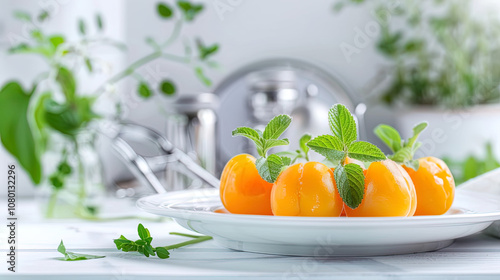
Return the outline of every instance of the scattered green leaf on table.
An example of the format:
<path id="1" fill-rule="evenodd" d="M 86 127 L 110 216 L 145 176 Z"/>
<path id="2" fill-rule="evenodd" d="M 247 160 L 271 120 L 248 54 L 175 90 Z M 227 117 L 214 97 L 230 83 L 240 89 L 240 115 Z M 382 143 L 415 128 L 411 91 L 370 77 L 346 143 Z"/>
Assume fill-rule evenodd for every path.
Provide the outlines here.
<path id="1" fill-rule="evenodd" d="M 64 258 L 59 258 L 59 260 L 66 261 L 74 261 L 87 260 L 94 259 L 103 258 L 106 256 L 99 256 L 86 254 L 82 254 L 66 251 L 66 249 L 64 245 L 62 239 L 57 249 L 60 253 L 64 255 Z"/>

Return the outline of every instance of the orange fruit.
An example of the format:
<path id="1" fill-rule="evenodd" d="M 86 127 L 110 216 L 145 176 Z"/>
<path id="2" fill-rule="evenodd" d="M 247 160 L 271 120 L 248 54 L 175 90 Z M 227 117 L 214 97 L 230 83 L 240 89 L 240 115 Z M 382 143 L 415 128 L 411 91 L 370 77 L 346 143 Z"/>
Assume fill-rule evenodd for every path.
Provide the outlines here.
<path id="1" fill-rule="evenodd" d="M 220 195 L 221 200 L 224 206 L 230 213 L 241 214 L 272 215 L 270 200 L 270 195 L 273 185 L 262 179 L 257 170 L 255 163 L 256 159 L 251 155 L 245 154 L 241 154 L 232 158 L 225 166 L 221 176 Z"/>
<path id="2" fill-rule="evenodd" d="M 415 212 L 417 203 L 417 197 L 414 185 L 408 173 L 399 165 L 391 160 L 386 160 L 372 163 L 365 172 L 365 190 L 363 199 L 361 203 L 356 209 L 352 209 L 345 204 L 345 210 L 348 217 L 374 217 L 397 216 L 413 216 Z"/>
<path id="3" fill-rule="evenodd" d="M 440 159 L 433 157 L 426 157 L 418 159 L 420 167 L 417 171 L 411 168 L 404 166 L 403 167 L 409 174 L 415 186 L 417 197 L 417 205 L 415 215 L 440 215 L 446 213 L 450 208 L 453 202 L 455 194 L 455 184 L 454 179 L 447 165 Z"/>
<path id="4" fill-rule="evenodd" d="M 314 162 L 308 162 L 306 163 L 300 163 L 290 166 L 280 174 L 277 180 L 274 184 L 271 194 L 271 205 L 273 214 L 277 216 L 325 216 L 338 217 L 341 213 L 343 208 L 343 204 L 336 187 L 332 170 L 322 163 Z"/>

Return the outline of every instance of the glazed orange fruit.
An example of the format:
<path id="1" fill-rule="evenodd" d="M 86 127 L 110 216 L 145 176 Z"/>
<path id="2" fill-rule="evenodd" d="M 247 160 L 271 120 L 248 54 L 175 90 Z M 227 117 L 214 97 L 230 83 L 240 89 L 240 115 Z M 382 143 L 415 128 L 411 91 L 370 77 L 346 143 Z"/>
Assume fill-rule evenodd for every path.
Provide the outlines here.
<path id="1" fill-rule="evenodd" d="M 280 174 L 277 180 L 274 184 L 271 194 L 271 205 L 273 214 L 277 216 L 312 216 L 323 217 L 327 216 L 336 217 L 340 216 L 343 208 L 343 203 L 338 193 L 334 179 L 333 171 L 322 163 L 314 162 L 309 162 L 305 163 L 300 163 L 290 166 Z"/>
<path id="2" fill-rule="evenodd" d="M 273 185 L 263 180 L 259 174 L 255 165 L 256 158 L 247 154 L 241 154 L 232 158 L 225 166 L 221 176 L 220 195 L 221 200 L 224 206 L 230 213 L 239 214 L 272 215 L 270 200 L 270 195 Z"/>
<path id="3" fill-rule="evenodd" d="M 417 201 L 417 197 L 414 185 L 408 173 L 399 165 L 391 160 L 386 160 L 372 163 L 365 172 L 365 191 L 363 199 L 361 203 L 356 209 L 352 209 L 345 204 L 345 210 L 348 217 L 376 217 L 399 216 L 413 216 L 416 210 Z"/>
<path id="4" fill-rule="evenodd" d="M 419 158 L 419 169 L 416 171 L 410 167 L 403 166 L 410 176 L 415 186 L 417 197 L 417 206 L 415 215 L 440 215 L 446 213 L 450 208 L 453 202 L 455 193 L 455 184 L 454 179 L 447 165 L 440 159 L 433 157 Z"/>

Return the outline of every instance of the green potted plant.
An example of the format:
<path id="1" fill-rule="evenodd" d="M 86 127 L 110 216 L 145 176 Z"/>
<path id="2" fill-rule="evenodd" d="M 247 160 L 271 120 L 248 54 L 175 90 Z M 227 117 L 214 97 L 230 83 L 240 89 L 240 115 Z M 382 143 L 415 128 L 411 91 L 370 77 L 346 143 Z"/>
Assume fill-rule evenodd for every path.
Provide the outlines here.
<path id="1" fill-rule="evenodd" d="M 47 62 L 46 69 L 32 83 L 28 88 L 16 81 L 9 81 L 0 88 L 0 136 L 3 146 L 18 162 L 31 179 L 35 185 L 41 185 L 41 192 L 48 200 L 45 209 L 45 217 L 66 217 L 95 218 L 99 204 L 99 198 L 103 197 L 104 189 L 100 160 L 96 150 L 96 139 L 99 133 L 98 128 L 101 121 L 120 121 L 122 116 L 122 103 L 108 104 L 115 112 L 107 116 L 98 113 L 93 109 L 98 100 L 106 95 L 108 88 L 127 78 L 134 78 L 137 82 L 137 94 L 144 99 L 152 98 L 154 92 L 159 92 L 167 96 L 175 94 L 176 86 L 172 80 L 166 79 L 157 84 L 151 84 L 141 77 L 138 69 L 154 60 L 165 59 L 173 62 L 187 64 L 204 84 L 210 85 L 210 79 L 204 75 L 205 69 L 214 67 L 214 63 L 210 59 L 218 50 L 218 44 L 207 46 L 199 39 L 187 41 L 185 54 L 173 54 L 168 52 L 169 47 L 178 40 L 183 24 L 191 22 L 202 12 L 204 6 L 186 1 L 178 1 L 174 4 L 163 2 L 156 4 L 156 12 L 161 19 L 175 21 L 175 27 L 171 35 L 162 42 L 147 37 L 146 41 L 153 50 L 110 78 L 92 93 L 85 93 L 80 90 L 79 72 L 83 68 L 92 75 L 103 75 L 96 69 L 99 63 L 98 54 L 91 51 L 92 47 L 106 45 L 124 51 L 127 47 L 103 35 L 104 21 L 100 15 L 96 15 L 94 24 L 98 34 L 89 34 L 87 22 L 79 20 L 77 26 L 80 36 L 76 41 L 70 41 L 62 34 L 47 34 L 40 23 L 50 19 L 51 15 L 46 10 L 35 16 L 22 12 L 15 12 L 15 16 L 22 21 L 31 23 L 30 40 L 12 47 L 9 52 L 13 54 L 28 54 L 40 56 Z"/>
<path id="2" fill-rule="evenodd" d="M 377 50 L 386 60 L 388 65 L 382 68 L 374 83 L 382 101 L 394 111 L 396 125 L 407 137 L 412 132 L 408 129 L 424 118 L 431 124 L 427 132 L 428 141 L 422 144 L 422 153 L 443 156 L 452 156 L 462 160 L 470 154 L 479 154 L 483 152 L 481 148 L 488 140 L 495 144 L 495 151 L 500 151 L 500 105 L 500 61 L 497 56 L 500 52 L 500 21 L 495 13 L 479 17 L 471 13 L 472 1 L 465 0 L 455 1 L 400 1 L 395 4 L 384 1 L 369 1 L 380 30 L 375 40 Z M 337 1 L 336 8 L 337 12 L 349 5 L 356 5 L 368 2 L 363 0 Z"/>

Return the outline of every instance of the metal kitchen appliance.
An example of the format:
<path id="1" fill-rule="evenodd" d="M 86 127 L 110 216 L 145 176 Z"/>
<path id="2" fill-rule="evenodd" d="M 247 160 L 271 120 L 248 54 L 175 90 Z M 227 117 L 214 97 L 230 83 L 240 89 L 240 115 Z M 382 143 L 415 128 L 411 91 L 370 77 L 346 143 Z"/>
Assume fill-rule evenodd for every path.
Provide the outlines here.
<path id="1" fill-rule="evenodd" d="M 293 118 L 292 125 L 283 136 L 290 139 L 290 149 L 298 149 L 298 139 L 306 132 L 316 135 L 327 133 L 329 129 L 328 121 L 326 117 L 331 106 L 336 103 L 341 103 L 345 105 L 355 114 L 360 131 L 360 138 L 364 137 L 364 104 L 357 102 L 347 86 L 342 83 L 337 77 L 313 64 L 291 59 L 274 59 L 255 63 L 238 70 L 225 79 L 214 91 L 220 98 L 219 121 L 218 125 L 219 141 L 219 155 L 221 166 L 234 155 L 242 152 L 255 153 L 253 145 L 246 139 L 229 137 L 234 127 L 243 126 L 261 128 L 273 117 L 279 114 L 290 114 Z"/>

